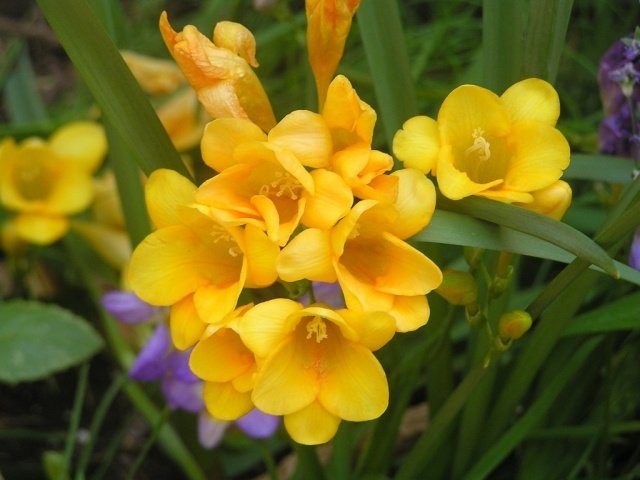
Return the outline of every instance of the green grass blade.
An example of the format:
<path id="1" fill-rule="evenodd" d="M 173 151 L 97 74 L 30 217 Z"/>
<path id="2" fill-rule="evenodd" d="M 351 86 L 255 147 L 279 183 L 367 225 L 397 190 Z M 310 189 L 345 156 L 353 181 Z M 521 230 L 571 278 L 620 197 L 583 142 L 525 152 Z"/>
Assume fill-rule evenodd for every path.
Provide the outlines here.
<path id="1" fill-rule="evenodd" d="M 640 292 L 636 292 L 610 303 L 581 315 L 575 318 L 564 332 L 564 336 L 585 335 L 619 331 L 640 329 Z"/>
<path id="2" fill-rule="evenodd" d="M 37 121 L 44 121 L 48 120 L 48 115 L 37 88 L 35 76 L 26 45 L 13 44 L 15 49 L 20 51 L 9 51 L 7 55 L 12 54 L 17 56 L 13 71 L 8 75 L 4 92 L 4 97 L 8 114 L 13 123 L 27 123 Z"/>
<path id="3" fill-rule="evenodd" d="M 634 167 L 633 159 L 614 156 L 593 154 L 577 154 L 575 153 L 571 155 L 571 161 L 569 167 L 563 172 L 563 178 L 570 179 L 601 181 L 612 183 L 629 183 L 632 178 L 631 174 Z"/>
<path id="4" fill-rule="evenodd" d="M 573 3 L 573 0 L 533 0 L 529 2 L 528 23 L 525 36 L 524 49 L 524 60 L 522 66 L 523 77 L 538 77 L 554 83 L 557 75 L 561 55 L 565 45 L 565 39 Z"/>
<path id="5" fill-rule="evenodd" d="M 523 47 L 523 36 L 525 24 L 525 9 L 523 0 L 483 0 L 483 35 L 482 39 L 483 73 L 484 86 L 500 95 L 506 88 L 520 79 Z"/>
<path id="6" fill-rule="evenodd" d="M 603 339 L 599 337 L 585 342 L 572 357 L 571 362 L 564 366 L 546 387 L 543 392 L 517 423 L 496 442 L 491 447 L 465 476 L 463 480 L 479 480 L 487 478 L 490 473 L 542 420 L 552 406 L 559 393 L 574 376 L 593 351 Z"/>
<path id="7" fill-rule="evenodd" d="M 461 213 L 520 231 L 549 242 L 599 267 L 614 278 L 619 278 L 620 274 L 613 261 L 605 251 L 591 239 L 568 225 L 528 210 L 504 203 L 477 197 L 468 197 L 458 201 L 452 201 L 440 196 L 437 204 L 442 208 Z"/>
<path id="8" fill-rule="evenodd" d="M 134 156 L 140 167 L 147 175 L 157 168 L 168 168 L 173 169 L 186 176 L 191 177 L 166 133 L 151 105 L 96 16 L 84 0 L 38 0 L 38 4 L 57 36 L 60 42 L 106 117 L 111 123 Z"/>
<path id="9" fill-rule="evenodd" d="M 357 23 L 370 69 L 377 100 L 379 118 L 382 122 L 388 145 L 392 144 L 393 137 L 397 131 L 407 119 L 417 114 L 416 107 L 415 89 L 412 81 L 409 58 L 405 45 L 405 39 L 398 7 L 396 0 L 379 0 L 375 1 L 363 1 L 356 15 Z"/>

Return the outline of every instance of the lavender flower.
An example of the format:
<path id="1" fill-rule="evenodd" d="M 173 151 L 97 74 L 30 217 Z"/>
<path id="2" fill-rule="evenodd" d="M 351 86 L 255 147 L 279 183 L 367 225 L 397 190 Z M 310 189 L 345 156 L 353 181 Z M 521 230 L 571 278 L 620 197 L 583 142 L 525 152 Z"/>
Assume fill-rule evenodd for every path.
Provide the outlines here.
<path id="1" fill-rule="evenodd" d="M 233 424 L 250 437 L 258 439 L 267 438 L 271 436 L 277 429 L 281 421 L 280 417 L 269 415 L 262 412 L 256 409 L 254 409 L 234 422 L 222 421 L 214 418 L 204 411 L 198 416 L 198 435 L 200 444 L 207 448 L 212 448 L 220 443 L 225 432 Z"/>
<path id="2" fill-rule="evenodd" d="M 630 250 L 629 259 L 629 265 L 636 270 L 640 270 L 640 228 L 637 228 L 634 235 L 631 246 Z"/>
<path id="3" fill-rule="evenodd" d="M 103 294 L 101 301 L 106 311 L 123 323 L 128 324 L 135 324 L 147 322 L 157 313 L 162 310 L 143 301 L 132 292 L 117 290 L 112 290 Z"/>
<path id="4" fill-rule="evenodd" d="M 345 302 L 343 294 L 339 284 L 337 283 L 315 282 L 314 280 L 311 287 L 313 290 L 316 302 L 325 304 L 333 308 L 339 309 L 340 308 L 345 308 Z M 298 300 L 305 305 L 309 305 L 311 302 L 310 294 L 307 292 L 298 298 Z"/>

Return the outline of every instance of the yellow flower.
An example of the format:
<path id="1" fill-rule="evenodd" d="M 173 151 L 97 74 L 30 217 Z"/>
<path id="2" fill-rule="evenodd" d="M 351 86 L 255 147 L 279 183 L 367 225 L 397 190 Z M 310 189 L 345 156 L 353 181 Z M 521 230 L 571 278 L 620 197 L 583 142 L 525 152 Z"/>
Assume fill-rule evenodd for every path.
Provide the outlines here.
<path id="1" fill-rule="evenodd" d="M 254 407 L 251 396 L 256 370 L 256 363 L 254 355 L 244 344 L 237 331 L 237 318 L 253 305 L 246 305 L 237 309 L 225 319 L 223 324 L 208 326 L 203 338 L 196 344 L 190 356 L 189 365 L 194 374 L 205 381 L 203 391 L 204 402 L 209 413 L 216 418 L 220 420 L 232 421 L 249 412 Z"/>
<path id="2" fill-rule="evenodd" d="M 166 45 L 190 84 L 196 91 L 199 100 L 210 115 L 215 118 L 225 117 L 249 118 L 267 132 L 276 122 L 269 100 L 260 82 L 250 66 L 258 67 L 255 57 L 255 41 L 252 34 L 241 25 L 230 22 L 219 22 L 214 31 L 213 42 L 203 35 L 193 25 L 188 25 L 179 33 L 173 30 L 165 12 L 160 16 L 160 29 Z"/>
<path id="3" fill-rule="evenodd" d="M 185 313 L 195 311 L 200 319 L 207 323 L 217 323 L 235 309 L 241 290 L 245 287 L 266 287 L 276 280 L 275 261 L 279 248 L 262 232 L 249 224 L 245 229 L 226 226 L 206 214 L 207 208 L 194 204 L 195 185 L 172 170 L 160 169 L 151 174 L 145 188 L 146 203 L 151 218 L 157 229 L 145 238 L 134 250 L 127 272 L 128 284 L 139 297 L 151 305 L 172 306 L 171 328 L 174 339 L 178 336 L 176 332 L 187 330 L 192 331 L 179 343 L 182 348 L 194 341 L 193 326 L 182 324 L 193 320 L 193 316 Z M 184 319 L 176 324 L 176 318 Z"/>
<path id="4" fill-rule="evenodd" d="M 356 310 L 389 312 L 395 319 L 397 331 L 412 331 L 426 323 L 429 316 L 429 307 L 425 295 L 440 284 L 442 275 L 438 267 L 423 254 L 402 240 L 397 234 L 405 238 L 415 233 L 429 221 L 435 204 L 435 190 L 419 171 L 409 170 L 400 175 L 401 194 L 397 203 L 393 205 L 380 204 L 372 200 L 364 200 L 355 204 L 350 213 L 329 230 L 310 228 L 299 233 L 281 252 L 277 261 L 277 268 L 280 278 L 286 281 L 295 281 L 305 278 L 313 281 L 332 282 L 339 281 L 348 307 Z"/>
<path id="5" fill-rule="evenodd" d="M 570 185 L 563 180 L 559 180 L 545 188 L 532 192 L 533 202 L 526 204 L 515 204 L 552 218 L 556 220 L 560 220 L 569 208 L 572 198 L 572 191 Z"/>
<path id="6" fill-rule="evenodd" d="M 149 56 L 126 50 L 121 50 L 121 54 L 125 62 L 144 91 L 152 95 L 162 95 L 172 93 L 185 84 L 186 80 L 180 70 L 175 63 L 169 60 L 154 58 Z"/>
<path id="7" fill-rule="evenodd" d="M 307 30 L 307 45 L 309 61 L 315 78 L 318 96 L 318 103 L 321 108 L 324 104 L 328 86 L 335 73 L 343 54 L 345 43 L 351 27 L 352 19 L 360 4 L 360 0 L 306 0 L 306 13 L 308 25 Z"/>
<path id="8" fill-rule="evenodd" d="M 396 156 L 408 166 L 437 175 L 439 189 L 447 197 L 455 200 L 471 195 L 479 195 L 505 202 L 529 203 L 533 201 L 533 192 L 544 189 L 558 180 L 569 163 L 569 145 L 563 135 L 554 127 L 559 115 L 559 102 L 557 94 L 551 85 L 540 79 L 531 78 L 514 84 L 499 97 L 486 89 L 472 85 L 462 85 L 449 94 L 442 104 L 436 121 L 427 117 L 415 117 L 407 121 L 394 139 L 393 149 Z"/>
<path id="9" fill-rule="evenodd" d="M 315 305 L 305 308 L 297 302 L 286 299 L 275 299 L 257 305 L 246 312 L 240 320 L 238 330 L 245 345 L 255 354 L 259 365 L 252 392 L 252 399 L 257 408 L 269 414 L 284 415 L 284 426 L 295 441 L 305 444 L 317 444 L 329 441 L 335 433 L 341 420 L 364 421 L 376 418 L 384 412 L 388 403 L 388 387 L 384 371 L 372 352 L 383 346 L 392 338 L 395 329 L 393 319 L 384 312 L 369 313 L 346 310 L 332 310 L 321 305 Z"/>
<path id="10" fill-rule="evenodd" d="M 347 213 L 353 201 L 351 190 L 338 175 L 322 168 L 316 168 L 310 172 L 304 166 L 319 167 L 328 164 L 331 148 L 330 134 L 321 116 L 312 112 L 301 110 L 290 113 L 266 135 L 247 119 L 216 119 L 207 126 L 202 143 L 203 157 L 206 163 L 221 172 L 204 183 L 195 195 L 198 202 L 210 206 L 225 223 L 236 225 L 251 224 L 265 231 L 272 240 L 282 246 L 286 244 L 293 232 L 301 222 L 308 226 L 329 228 Z"/>
<path id="11" fill-rule="evenodd" d="M 47 141 L 37 138 L 31 138 L 17 144 L 11 139 L 5 139 L 0 145 L 0 202 L 6 209 L 16 212 L 16 216 L 11 220 L 16 235 L 23 240 L 32 243 L 44 245 L 52 243 L 65 235 L 69 227 L 69 221 L 67 216 L 81 212 L 88 207 L 93 198 L 94 190 L 91 175 L 98 167 L 106 152 L 106 138 L 102 127 L 97 124 L 89 122 L 73 122 L 58 129 Z"/>

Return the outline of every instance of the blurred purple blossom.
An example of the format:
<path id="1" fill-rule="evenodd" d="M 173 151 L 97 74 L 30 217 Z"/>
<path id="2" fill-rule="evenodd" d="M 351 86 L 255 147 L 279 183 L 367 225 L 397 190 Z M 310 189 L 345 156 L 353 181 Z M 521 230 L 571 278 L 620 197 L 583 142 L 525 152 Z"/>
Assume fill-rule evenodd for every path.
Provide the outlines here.
<path id="1" fill-rule="evenodd" d="M 336 309 L 345 308 L 345 300 L 340 285 L 336 283 L 316 282 L 314 281 L 311 286 L 317 303 L 322 303 Z M 298 298 L 298 301 L 308 306 L 311 303 L 309 291 Z"/>
<path id="2" fill-rule="evenodd" d="M 212 448 L 220 442 L 227 429 L 233 424 L 250 437 L 258 439 L 267 438 L 274 434 L 281 422 L 281 417 L 274 416 L 266 414 L 256 409 L 254 409 L 234 422 L 223 421 L 215 419 L 205 411 L 201 412 L 198 419 L 198 435 L 200 444 L 207 448 Z"/>
<path id="3" fill-rule="evenodd" d="M 151 319 L 161 309 L 145 302 L 132 292 L 117 290 L 112 290 L 103 294 L 101 300 L 103 306 L 107 312 L 123 323 L 128 324 L 134 324 L 143 323 Z"/>
<path id="4" fill-rule="evenodd" d="M 634 235 L 631 246 L 630 250 L 629 259 L 629 265 L 636 270 L 640 270 L 640 228 L 637 228 Z"/>

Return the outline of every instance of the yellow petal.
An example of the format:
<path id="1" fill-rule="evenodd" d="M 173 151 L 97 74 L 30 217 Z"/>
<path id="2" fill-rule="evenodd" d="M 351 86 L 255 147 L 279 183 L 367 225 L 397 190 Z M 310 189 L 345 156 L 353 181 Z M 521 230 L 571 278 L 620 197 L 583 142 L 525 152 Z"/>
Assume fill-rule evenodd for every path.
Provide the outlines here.
<path id="1" fill-rule="evenodd" d="M 83 171 L 72 169 L 68 169 L 60 174 L 56 181 L 54 181 L 45 209 L 52 213 L 69 214 L 77 213 L 87 208 L 93 199 L 95 191 L 90 175 Z"/>
<path id="2" fill-rule="evenodd" d="M 502 189 L 499 187 L 495 190 L 490 189 L 477 193 L 478 196 L 482 196 L 490 199 L 507 203 L 521 202 L 526 203 L 530 203 L 534 197 L 530 193 L 515 191 L 514 190 Z"/>
<path id="3" fill-rule="evenodd" d="M 213 42 L 216 46 L 224 48 L 240 56 L 254 68 L 259 66 L 255 57 L 256 51 L 256 41 L 251 31 L 241 24 L 229 21 L 221 21 L 215 25 L 213 35 Z"/>
<path id="4" fill-rule="evenodd" d="M 479 193 L 502 183 L 503 179 L 499 179 L 485 183 L 477 183 L 472 181 L 465 172 L 459 170 L 454 166 L 452 152 L 450 146 L 446 145 L 441 148 L 438 160 L 437 172 L 438 188 L 444 196 L 453 200 L 458 200 L 465 197 Z"/>
<path id="5" fill-rule="evenodd" d="M 366 103 L 361 100 L 347 78 L 342 75 L 337 75 L 329 85 L 326 100 L 321 112 L 331 131 L 334 145 L 334 150 L 337 151 L 358 143 L 371 144 L 377 116 L 375 111 Z"/>
<path id="6" fill-rule="evenodd" d="M 330 413 L 316 401 L 306 407 L 296 412 L 284 416 L 284 425 L 291 438 L 300 444 L 309 445 L 315 445 L 328 442 L 333 438 L 342 419 Z"/>
<path id="7" fill-rule="evenodd" d="M 568 167 L 570 156 L 569 144 L 561 132 L 554 128 L 540 122 L 522 121 L 513 125 L 511 134 L 513 138 L 514 148 L 513 156 L 509 164 L 505 180 L 504 188 L 519 191 L 529 192 L 547 187 L 560 178 L 564 169 Z"/>
<path id="8" fill-rule="evenodd" d="M 306 368 L 299 360 L 304 357 L 303 343 L 302 347 L 288 336 L 265 361 L 261 366 L 257 374 L 252 395 L 252 399 L 257 408 L 268 414 L 277 415 L 286 415 L 300 410 L 314 401 L 319 391 L 319 384 L 316 371 L 312 368 Z"/>
<path id="9" fill-rule="evenodd" d="M 267 138 L 266 134 L 256 125 L 248 119 L 234 118 L 220 118 L 208 123 L 205 128 L 201 143 L 201 150 L 203 159 L 205 163 L 216 171 L 220 172 L 236 163 L 233 154 L 236 147 L 242 143 L 256 141 L 265 141 Z"/>
<path id="10" fill-rule="evenodd" d="M 330 132 L 322 116 L 316 113 L 305 110 L 297 110 L 285 116 L 268 134 L 268 141 L 273 144 L 287 149 L 293 153 L 303 165 L 315 168 L 327 167 L 333 149 Z"/>
<path id="11" fill-rule="evenodd" d="M 244 285 L 249 288 L 256 288 L 269 286 L 277 280 L 278 276 L 276 269 L 276 260 L 280 252 L 278 246 L 272 241 L 259 229 L 252 225 L 245 226 L 245 238 L 244 251 L 247 262 L 247 279 Z"/>
<path id="12" fill-rule="evenodd" d="M 572 191 L 570 185 L 562 180 L 558 180 L 546 188 L 532 192 L 533 201 L 525 204 L 519 204 L 519 206 L 532 210 L 557 220 L 561 219 L 571 204 L 572 196 Z"/>
<path id="13" fill-rule="evenodd" d="M 247 346 L 257 357 L 262 358 L 266 357 L 274 351 L 280 343 L 292 333 L 296 325 L 297 319 L 291 316 L 302 309 L 302 305 L 292 300 L 280 298 L 260 303 L 251 308 L 243 315 L 238 324 L 238 331 L 243 341 Z"/>
<path id="14" fill-rule="evenodd" d="M 241 292 L 244 281 L 244 271 L 239 276 L 238 281 L 229 283 L 224 283 L 217 285 L 208 285 L 199 287 L 194 294 L 194 303 L 199 316 L 205 323 L 214 323 L 221 322 L 231 312 L 236 308 L 237 302 Z"/>
<path id="15" fill-rule="evenodd" d="M 237 333 L 229 328 L 224 328 L 198 342 L 194 348 L 189 358 L 189 366 L 195 375 L 209 382 L 229 382 L 251 369 L 255 362 L 253 354 L 245 346 Z"/>
<path id="16" fill-rule="evenodd" d="M 338 174 L 324 169 L 315 169 L 311 173 L 314 182 L 315 190 L 315 194 L 311 195 L 307 194 L 307 200 L 302 218 L 302 223 L 309 228 L 330 229 L 337 221 L 348 213 L 353 203 L 353 195 L 350 188 Z"/>
<path id="17" fill-rule="evenodd" d="M 403 332 L 413 331 L 426 324 L 430 315 L 430 309 L 428 303 L 427 297 L 422 294 L 417 296 L 396 296 L 392 308 L 386 311 L 395 318 L 396 324 L 396 331 Z"/>
<path id="18" fill-rule="evenodd" d="M 72 164 L 77 168 L 86 172 L 91 173 L 95 171 L 103 160 L 107 150 L 107 144 L 106 135 L 102 126 L 96 123 L 90 122 L 73 122 L 67 124 L 55 131 L 49 140 L 49 146 L 59 158 Z"/>
<path id="19" fill-rule="evenodd" d="M 154 305 L 171 305 L 200 288 L 212 283 L 226 285 L 239 280 L 241 269 L 242 258 L 234 257 L 224 250 L 223 242 L 214 242 L 212 238 L 208 244 L 204 239 L 185 226 L 173 226 L 157 230 L 146 237 L 133 252 L 128 271 L 129 285 L 140 298 Z"/>
<path id="20" fill-rule="evenodd" d="M 408 120 L 403 124 L 402 129 L 395 134 L 393 141 L 393 154 L 408 168 L 414 168 L 426 174 L 435 171 L 437 163 L 438 153 L 440 146 L 440 139 L 438 125 L 434 119 L 424 116 L 417 116 Z"/>
<path id="21" fill-rule="evenodd" d="M 184 222 L 185 208 L 193 203 L 196 186 L 189 180 L 173 170 L 167 169 L 159 169 L 152 172 L 145 185 L 145 198 L 147 209 L 152 221 L 157 228 L 180 224 Z"/>
<path id="22" fill-rule="evenodd" d="M 389 311 L 393 305 L 395 296 L 391 294 L 379 291 L 370 283 L 356 276 L 345 267 L 339 264 L 335 266 L 338 279 L 345 298 L 346 305 L 349 309 L 372 311 Z"/>
<path id="23" fill-rule="evenodd" d="M 223 383 L 205 382 L 203 390 L 203 398 L 208 412 L 216 419 L 230 421 L 236 420 L 250 411 L 254 406 L 251 400 L 251 392 L 240 392 L 234 388 L 230 382 Z"/>
<path id="24" fill-rule="evenodd" d="M 434 184 L 418 170 L 409 168 L 395 171 L 392 175 L 398 179 L 398 193 L 393 206 L 401 220 L 387 227 L 387 231 L 401 239 L 405 239 L 417 233 L 429 224 L 435 209 L 436 197 Z"/>
<path id="25" fill-rule="evenodd" d="M 195 92 L 190 88 L 186 88 L 176 94 L 156 108 L 156 112 L 163 126 L 178 151 L 186 151 L 198 145 L 202 136 L 204 128 L 205 118 L 210 118 L 206 115 L 202 115 Z"/>
<path id="26" fill-rule="evenodd" d="M 529 78 L 516 83 L 507 89 L 500 98 L 500 102 L 507 110 L 511 116 L 511 121 L 515 122 L 523 120 L 533 120 L 542 122 L 553 127 L 556 123 L 560 114 L 560 103 L 558 95 L 552 85 L 545 81 L 537 78 Z"/>
<path id="27" fill-rule="evenodd" d="M 321 390 L 318 395 L 318 401 L 328 412 L 342 419 L 353 421 L 365 421 L 379 417 L 387 407 L 389 394 L 386 376 L 382 367 L 371 351 L 361 345 L 344 340 L 331 342 L 328 347 L 327 358 L 328 366 L 322 378 Z"/>
<path id="28" fill-rule="evenodd" d="M 358 333 L 357 342 L 363 345 L 368 349 L 372 351 L 377 350 L 386 344 L 394 336 L 396 329 L 396 321 L 392 316 L 385 312 L 369 312 L 343 309 L 338 312 L 345 320 L 350 327 Z"/>
<path id="29" fill-rule="evenodd" d="M 19 237 L 28 242 L 40 245 L 48 245 L 62 238 L 67 232 L 69 228 L 69 222 L 67 218 L 62 216 L 51 216 L 43 214 L 35 214 L 24 213 L 18 215 L 13 220 L 13 224 L 16 232 Z"/>
<path id="30" fill-rule="evenodd" d="M 200 338 L 204 332 L 206 325 L 199 316 L 193 300 L 193 295 L 189 295 L 171 306 L 169 324 L 172 341 L 175 347 L 180 350 L 186 350 L 195 344 Z"/>
<path id="31" fill-rule="evenodd" d="M 148 93 L 152 95 L 161 95 L 171 93 L 185 83 L 185 79 L 180 70 L 175 63 L 169 60 L 151 57 L 131 51 L 121 50 L 120 52 L 125 62 L 142 88 Z"/>
<path id="32" fill-rule="evenodd" d="M 276 267 L 281 280 L 292 282 L 306 278 L 310 280 L 331 283 L 336 281 L 336 277 L 332 262 L 331 246 L 328 232 L 311 228 L 303 231 L 296 235 L 281 252 L 277 260 Z"/>

